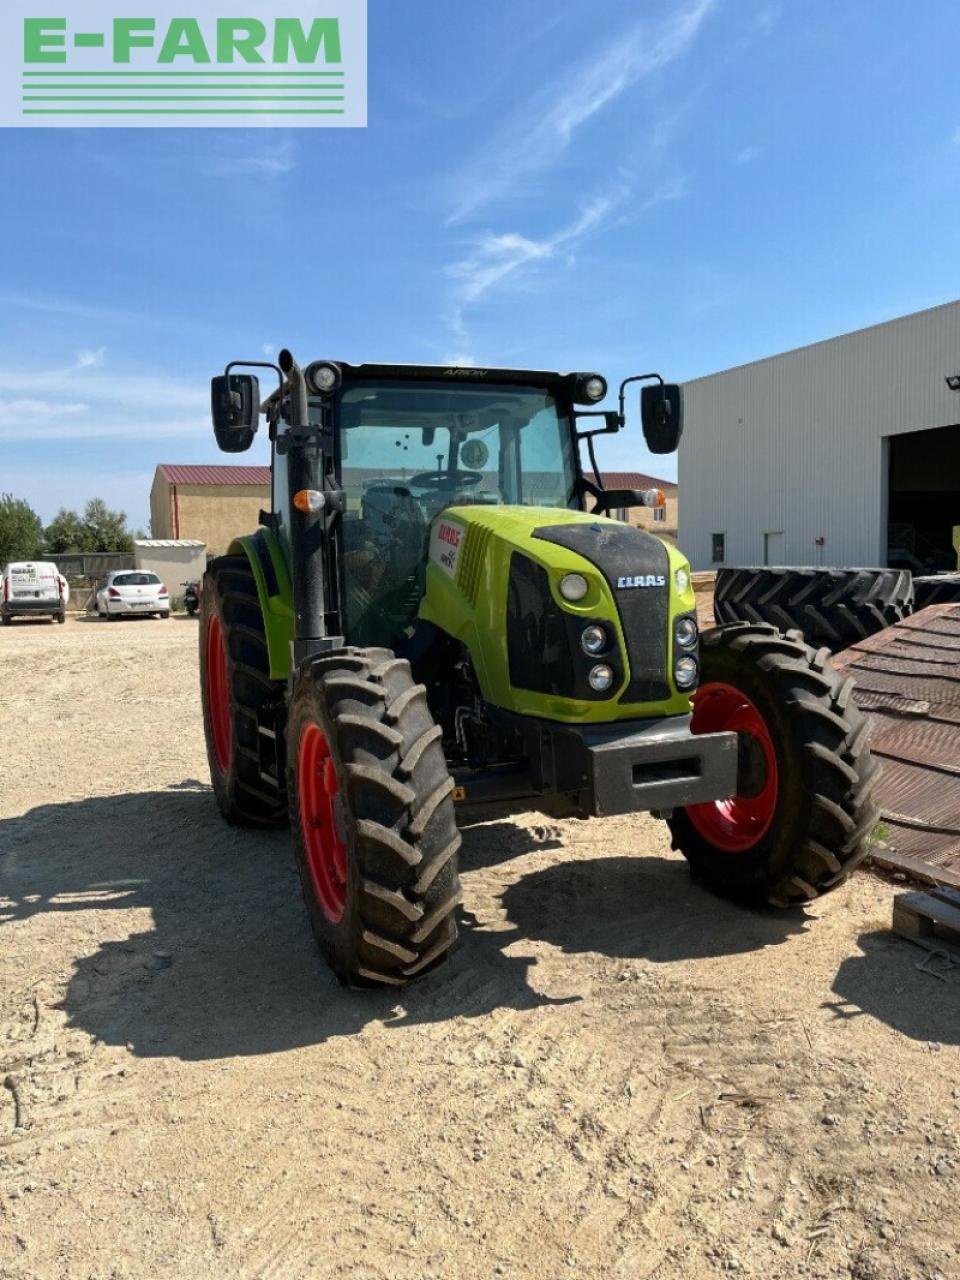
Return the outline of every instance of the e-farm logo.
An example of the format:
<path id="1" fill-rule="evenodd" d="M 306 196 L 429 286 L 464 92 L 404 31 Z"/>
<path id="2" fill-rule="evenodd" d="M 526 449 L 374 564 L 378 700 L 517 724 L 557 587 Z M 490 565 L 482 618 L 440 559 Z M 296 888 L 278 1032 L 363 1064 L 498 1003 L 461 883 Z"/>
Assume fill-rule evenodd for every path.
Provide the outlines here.
<path id="1" fill-rule="evenodd" d="M 0 126 L 217 126 L 364 126 L 366 122 L 366 0 L 225 0 L 155 0 L 130 4 L 121 0 L 41 0 L 4 0 L 0 29 Z"/>

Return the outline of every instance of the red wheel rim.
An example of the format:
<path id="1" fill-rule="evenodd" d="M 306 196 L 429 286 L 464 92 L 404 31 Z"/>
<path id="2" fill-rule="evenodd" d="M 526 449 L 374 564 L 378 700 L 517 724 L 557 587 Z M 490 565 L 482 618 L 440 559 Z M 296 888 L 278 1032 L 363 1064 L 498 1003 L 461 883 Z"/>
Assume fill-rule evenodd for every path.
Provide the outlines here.
<path id="1" fill-rule="evenodd" d="M 220 773 L 226 775 L 229 770 L 232 741 L 232 733 L 226 647 L 222 625 L 218 617 L 214 615 L 208 619 L 206 638 L 206 686 L 215 760 Z"/>
<path id="2" fill-rule="evenodd" d="M 737 853 L 748 851 L 766 834 L 774 817 L 778 794 L 778 769 L 773 742 L 765 720 L 754 703 L 739 690 L 725 683 L 707 683 L 693 697 L 694 707 L 691 731 L 695 734 L 732 731 L 754 740 L 747 745 L 761 752 L 766 771 L 762 786 L 755 795 L 737 794 L 730 798 L 688 807 L 686 812 L 693 826 L 702 837 L 724 852 Z"/>
<path id="3" fill-rule="evenodd" d="M 300 739 L 298 757 L 298 785 L 301 832 L 316 899 L 327 919 L 333 924 L 339 923 L 344 914 L 347 892 L 347 850 L 337 826 L 337 799 L 339 784 L 336 768 L 326 737 L 314 723 L 304 728 Z"/>

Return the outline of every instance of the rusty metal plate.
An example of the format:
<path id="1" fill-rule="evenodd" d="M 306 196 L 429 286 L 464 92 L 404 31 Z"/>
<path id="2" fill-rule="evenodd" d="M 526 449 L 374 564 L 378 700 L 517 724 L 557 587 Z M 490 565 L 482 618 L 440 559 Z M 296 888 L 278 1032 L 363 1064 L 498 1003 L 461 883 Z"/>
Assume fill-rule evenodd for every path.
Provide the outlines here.
<path id="1" fill-rule="evenodd" d="M 871 747 L 881 767 L 877 789 L 890 855 L 879 849 L 876 859 L 945 884 L 960 884 L 960 605 L 934 605 L 832 657 L 834 665 L 855 679 L 854 698 L 871 722 Z"/>

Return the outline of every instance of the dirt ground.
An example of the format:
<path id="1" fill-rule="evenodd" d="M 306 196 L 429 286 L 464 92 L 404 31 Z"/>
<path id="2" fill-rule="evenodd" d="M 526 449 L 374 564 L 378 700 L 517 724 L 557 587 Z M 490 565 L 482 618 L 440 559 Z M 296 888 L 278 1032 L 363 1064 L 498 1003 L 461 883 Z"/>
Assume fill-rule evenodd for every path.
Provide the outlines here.
<path id="1" fill-rule="evenodd" d="M 198 704 L 195 621 L 32 624 L 0 629 L 0 1262 L 0 1276 L 111 1280 L 129 1277 L 350 1277 L 359 1280 L 453 1280 L 460 1277 L 613 1277 L 634 1280 L 735 1276 L 934 1280 L 960 1278 L 960 977 L 917 971 L 924 953 L 887 933 L 894 887 L 867 873 L 805 913 L 759 916 L 720 902 L 695 887 L 654 819 L 556 823 L 533 814 L 488 816 L 465 830 L 462 944 L 447 967 L 397 996 L 343 992 L 313 953 L 286 833 L 241 833 L 220 822 L 208 787 Z"/>

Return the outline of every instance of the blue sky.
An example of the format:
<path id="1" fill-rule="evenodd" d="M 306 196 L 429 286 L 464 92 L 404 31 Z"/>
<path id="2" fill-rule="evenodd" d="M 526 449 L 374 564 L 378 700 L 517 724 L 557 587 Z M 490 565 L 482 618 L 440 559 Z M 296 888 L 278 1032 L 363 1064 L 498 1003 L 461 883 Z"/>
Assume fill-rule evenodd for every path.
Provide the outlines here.
<path id="1" fill-rule="evenodd" d="M 299 356 L 598 369 L 615 378 L 652 368 L 683 380 L 960 296 L 960 105 L 956 0 L 715 0 L 645 3 L 634 0 L 486 0 L 471 7 L 434 0 L 369 0 L 369 127 L 364 130 L 7 130 L 0 132 L 4 179 L 0 284 L 0 488 L 28 498 L 47 519 L 58 505 L 101 495 L 146 525 L 149 484 L 157 461 L 218 461 L 208 422 L 208 380 L 227 360 L 290 345 Z M 631 430 L 601 444 L 601 463 L 673 476 L 674 461 L 647 457 L 635 416 Z M 244 460 L 267 460 L 260 441 Z"/>

